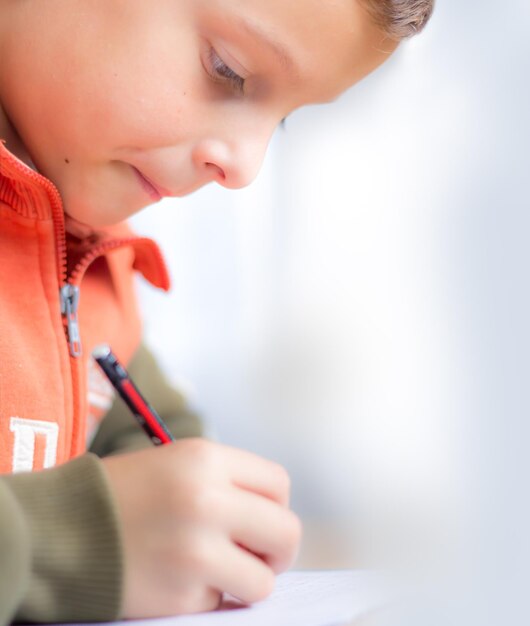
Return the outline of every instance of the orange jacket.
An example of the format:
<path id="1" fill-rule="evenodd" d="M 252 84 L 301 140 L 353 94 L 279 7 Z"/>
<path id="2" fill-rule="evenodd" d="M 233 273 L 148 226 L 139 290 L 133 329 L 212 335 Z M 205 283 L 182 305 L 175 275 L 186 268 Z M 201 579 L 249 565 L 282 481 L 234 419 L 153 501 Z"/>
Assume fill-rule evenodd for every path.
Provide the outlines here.
<path id="1" fill-rule="evenodd" d="M 65 217 L 59 193 L 52 183 L 16 158 L 0 141 L 0 473 L 36 470 L 62 463 L 84 452 L 87 446 L 87 440 L 106 408 L 110 406 L 107 384 L 92 365 L 91 352 L 97 343 L 108 342 L 122 361 L 127 364 L 140 342 L 141 326 L 134 288 L 134 270 L 139 270 L 154 286 L 169 290 L 168 273 L 159 249 L 151 239 L 136 237 L 125 223 L 94 232 L 80 240 L 65 231 Z"/>

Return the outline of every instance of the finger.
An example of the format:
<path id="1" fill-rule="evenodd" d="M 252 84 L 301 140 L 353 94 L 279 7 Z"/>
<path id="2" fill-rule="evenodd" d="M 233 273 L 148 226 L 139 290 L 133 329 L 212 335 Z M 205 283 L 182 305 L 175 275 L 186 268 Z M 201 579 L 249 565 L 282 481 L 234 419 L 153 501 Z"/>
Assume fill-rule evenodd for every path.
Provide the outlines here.
<path id="1" fill-rule="evenodd" d="M 222 594 L 218 589 L 211 587 L 202 587 L 197 584 L 187 590 L 178 589 L 178 593 L 173 594 L 171 601 L 170 611 L 166 611 L 163 615 L 173 614 L 175 615 L 208 612 L 218 609 L 222 602 Z"/>
<path id="2" fill-rule="evenodd" d="M 211 571 L 211 580 L 208 580 L 208 584 L 222 592 L 228 593 L 245 603 L 250 604 L 264 599 L 270 595 L 274 589 L 275 579 L 273 571 L 262 560 L 222 537 L 216 546 L 216 566 Z"/>
<path id="3" fill-rule="evenodd" d="M 247 491 L 240 491 L 237 496 L 231 499 L 231 506 L 224 508 L 225 521 L 226 529 L 233 541 L 254 553 L 265 561 L 276 574 L 288 569 L 293 563 L 299 548 L 302 532 L 302 528 L 299 518 L 290 510 L 254 493 Z"/>
<path id="4" fill-rule="evenodd" d="M 237 486 L 261 495 L 277 502 L 283 506 L 288 506 L 290 491 L 290 479 L 288 473 L 280 464 L 263 458 L 250 452 L 236 448 L 225 446 L 229 451 L 226 460 L 226 464 L 233 484 Z"/>
<path id="5" fill-rule="evenodd" d="M 210 587 L 206 588 L 196 584 L 187 588 L 177 587 L 172 594 L 167 592 L 162 597 L 158 598 L 156 593 L 151 593 L 148 598 L 150 609 L 141 612 L 142 617 L 163 617 L 169 615 L 183 615 L 213 611 L 219 608 L 222 602 L 222 593 L 216 588 Z"/>

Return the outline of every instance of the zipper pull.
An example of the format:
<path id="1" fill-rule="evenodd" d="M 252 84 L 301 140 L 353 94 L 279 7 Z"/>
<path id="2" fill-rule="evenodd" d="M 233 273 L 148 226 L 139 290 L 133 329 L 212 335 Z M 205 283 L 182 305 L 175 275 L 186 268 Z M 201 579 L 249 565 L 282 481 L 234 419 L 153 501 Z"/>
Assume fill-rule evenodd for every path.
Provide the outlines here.
<path id="1" fill-rule="evenodd" d="M 61 303 L 61 314 L 66 316 L 67 327 L 68 331 L 68 338 L 71 356 L 76 357 L 80 357 L 82 353 L 82 349 L 78 323 L 77 312 L 79 300 L 79 287 L 67 283 L 60 289 Z"/>

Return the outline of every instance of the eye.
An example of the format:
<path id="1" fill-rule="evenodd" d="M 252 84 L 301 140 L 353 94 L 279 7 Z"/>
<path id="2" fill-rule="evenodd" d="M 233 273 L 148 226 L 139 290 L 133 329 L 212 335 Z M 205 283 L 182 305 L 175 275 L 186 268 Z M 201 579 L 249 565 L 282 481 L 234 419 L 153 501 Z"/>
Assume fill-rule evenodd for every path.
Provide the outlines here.
<path id="1" fill-rule="evenodd" d="M 229 67 L 224 62 L 219 56 L 213 47 L 210 47 L 208 54 L 209 68 L 207 70 L 210 75 L 215 81 L 220 82 L 228 81 L 235 89 L 241 93 L 243 93 L 244 89 L 245 79 L 240 76 Z"/>

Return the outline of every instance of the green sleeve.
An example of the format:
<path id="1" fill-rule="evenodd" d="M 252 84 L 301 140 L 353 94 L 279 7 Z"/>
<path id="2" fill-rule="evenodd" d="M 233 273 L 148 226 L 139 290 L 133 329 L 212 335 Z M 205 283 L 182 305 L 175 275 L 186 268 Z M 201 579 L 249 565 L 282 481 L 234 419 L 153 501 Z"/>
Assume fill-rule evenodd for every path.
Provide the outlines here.
<path id="1" fill-rule="evenodd" d="M 61 466 L 37 472 L 8 475 L 0 478 L 0 612 L 0 625 L 5 626 L 13 621 L 36 622 L 110 621 L 119 618 L 123 583 L 123 558 L 118 517 L 101 461 L 94 454 L 86 454 Z"/>
<path id="2" fill-rule="evenodd" d="M 0 626 L 10 623 L 28 588 L 31 570 L 29 528 L 22 509 L 15 497 L 3 480 L 0 480 L 0 613 Z"/>
<path id="3" fill-rule="evenodd" d="M 143 343 L 134 356 L 127 368 L 134 382 L 160 415 L 175 438 L 196 437 L 203 435 L 201 420 L 194 412 L 189 409 L 183 396 L 169 384 L 152 354 Z M 114 403 L 102 422 L 90 447 L 91 451 L 101 457 L 117 453 L 128 452 L 148 447 L 153 445 L 120 397 L 116 396 Z"/>

